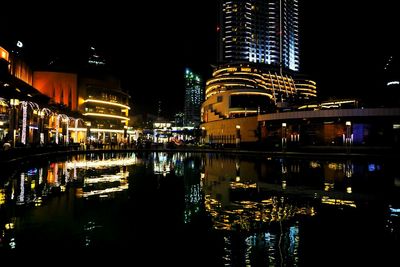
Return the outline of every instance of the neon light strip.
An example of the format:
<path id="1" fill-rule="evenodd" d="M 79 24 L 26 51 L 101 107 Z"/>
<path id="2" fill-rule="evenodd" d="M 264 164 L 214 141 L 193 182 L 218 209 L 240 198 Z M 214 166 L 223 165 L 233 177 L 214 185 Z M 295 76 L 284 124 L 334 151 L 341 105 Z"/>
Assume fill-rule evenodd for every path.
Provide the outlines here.
<path id="1" fill-rule="evenodd" d="M 115 115 L 106 114 L 98 113 L 85 113 L 82 115 L 87 116 L 93 116 L 104 117 L 115 118 L 119 119 L 130 120 L 128 117 L 126 117 Z"/>
<path id="2" fill-rule="evenodd" d="M 94 128 L 90 128 L 90 131 L 93 132 L 103 132 L 120 133 L 124 133 L 124 130 L 112 129 L 108 129 Z M 67 130 L 71 131 L 85 132 L 88 130 L 85 128 L 71 128 Z"/>
<path id="3" fill-rule="evenodd" d="M 126 108 L 129 110 L 130 110 L 130 107 L 122 104 L 116 103 L 100 100 L 91 99 L 88 99 L 84 100 L 84 102 L 88 102 L 99 103 L 109 105 L 117 106 L 121 107 Z"/>

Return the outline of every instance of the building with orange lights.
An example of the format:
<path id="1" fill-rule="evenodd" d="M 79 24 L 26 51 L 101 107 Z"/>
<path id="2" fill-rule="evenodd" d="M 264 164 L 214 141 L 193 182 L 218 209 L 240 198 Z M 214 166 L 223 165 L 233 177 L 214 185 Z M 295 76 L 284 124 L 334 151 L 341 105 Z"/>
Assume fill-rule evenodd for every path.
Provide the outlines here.
<path id="1" fill-rule="evenodd" d="M 77 93 L 78 75 L 75 73 L 65 73 L 61 72 L 41 71 L 35 71 L 33 74 L 33 86 L 39 90 L 43 94 L 49 97 L 53 103 L 61 104 L 75 111 L 78 110 L 78 91 Z"/>

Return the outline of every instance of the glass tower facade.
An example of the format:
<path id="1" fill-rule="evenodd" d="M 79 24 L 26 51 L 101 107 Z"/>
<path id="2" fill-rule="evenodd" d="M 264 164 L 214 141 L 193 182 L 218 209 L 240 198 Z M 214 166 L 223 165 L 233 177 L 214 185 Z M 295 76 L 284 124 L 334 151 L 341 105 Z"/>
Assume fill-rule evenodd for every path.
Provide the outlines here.
<path id="1" fill-rule="evenodd" d="M 219 61 L 223 63 L 238 62 L 247 62 L 262 63 L 280 66 L 295 71 L 299 71 L 299 13 L 298 0 L 220 0 L 220 25 L 218 28 L 220 34 Z"/>
<path id="2" fill-rule="evenodd" d="M 184 124 L 188 126 L 197 126 L 200 122 L 200 110 L 203 99 L 203 93 L 201 81 L 199 75 L 194 74 L 190 69 L 186 69 L 185 74 L 185 94 L 184 117 Z"/>

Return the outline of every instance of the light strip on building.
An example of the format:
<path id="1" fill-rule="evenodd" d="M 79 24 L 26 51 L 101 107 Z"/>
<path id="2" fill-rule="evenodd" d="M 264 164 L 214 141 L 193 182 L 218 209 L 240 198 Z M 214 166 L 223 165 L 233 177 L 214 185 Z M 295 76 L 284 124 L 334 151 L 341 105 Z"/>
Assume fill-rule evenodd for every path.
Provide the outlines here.
<path id="1" fill-rule="evenodd" d="M 90 132 L 100 132 L 117 133 L 124 133 L 124 130 L 112 129 L 95 128 L 90 128 Z M 81 132 L 85 132 L 88 130 L 85 128 L 69 128 L 68 130 L 72 132 L 73 131 Z M 130 133 L 129 130 L 128 133 Z"/>
<path id="2" fill-rule="evenodd" d="M 93 128 L 92 128 L 89 130 L 92 132 L 102 132 L 117 133 L 124 133 L 124 130 L 110 129 Z"/>
<path id="3" fill-rule="evenodd" d="M 118 119 L 131 120 L 127 117 L 126 117 L 115 115 L 106 114 L 98 113 L 85 113 L 82 115 L 87 116 L 92 116 L 103 117 L 114 118 Z"/>
<path id="4" fill-rule="evenodd" d="M 130 107 L 129 106 L 117 103 L 110 102 L 101 100 L 91 99 L 87 99 L 83 101 L 86 103 L 87 102 L 99 103 L 109 105 L 117 106 L 129 109 L 130 111 Z"/>

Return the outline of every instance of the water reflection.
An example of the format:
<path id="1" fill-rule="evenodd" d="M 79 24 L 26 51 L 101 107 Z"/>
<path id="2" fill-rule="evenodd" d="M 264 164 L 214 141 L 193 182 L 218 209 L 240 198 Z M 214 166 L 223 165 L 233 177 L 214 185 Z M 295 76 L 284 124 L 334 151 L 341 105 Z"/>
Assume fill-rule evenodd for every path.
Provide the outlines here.
<path id="1" fill-rule="evenodd" d="M 117 248 L 126 250 L 125 241 L 134 246 L 147 247 L 156 254 L 161 252 L 161 248 L 153 245 L 153 240 L 164 242 L 162 248 L 173 247 L 191 255 L 198 253 L 204 255 L 204 266 L 311 266 L 316 253 L 328 257 L 331 250 L 341 247 L 348 252 L 353 245 L 367 253 L 378 243 L 390 251 L 398 246 L 400 238 L 400 219 L 399 185 L 396 168 L 387 162 L 376 160 L 333 160 L 259 157 L 185 153 L 130 153 L 126 154 L 88 154 L 75 156 L 63 161 L 34 165 L 7 177 L 1 177 L 0 190 L 0 249 L 14 249 L 30 247 L 36 245 L 44 247 L 52 242 L 62 242 L 66 248 L 81 249 Z M 337 259 L 345 259 L 344 254 Z"/>

